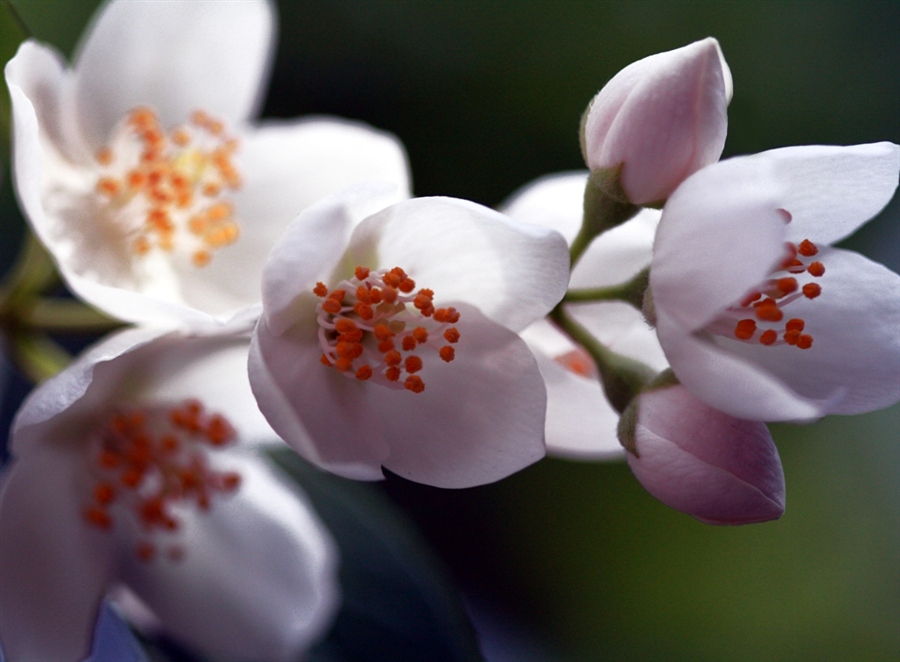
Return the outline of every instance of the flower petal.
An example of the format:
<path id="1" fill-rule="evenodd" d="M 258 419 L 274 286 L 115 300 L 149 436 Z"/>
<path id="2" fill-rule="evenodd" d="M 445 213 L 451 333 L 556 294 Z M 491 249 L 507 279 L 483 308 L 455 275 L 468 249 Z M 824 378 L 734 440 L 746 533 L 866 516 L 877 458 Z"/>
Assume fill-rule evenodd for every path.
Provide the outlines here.
<path id="1" fill-rule="evenodd" d="M 557 360 L 576 350 L 576 346 L 547 320 L 539 320 L 524 330 L 520 334 L 534 354 L 547 390 L 547 409 L 545 435 L 548 454 L 563 457 L 590 459 L 621 459 L 623 450 L 616 437 L 616 428 L 619 416 L 609 404 L 596 376 L 587 376 L 566 368 Z"/>
<path id="2" fill-rule="evenodd" d="M 568 278 L 568 251 L 564 238 L 557 233 L 540 227 L 519 223 L 495 211 L 468 201 L 435 197 L 403 201 L 364 221 L 352 235 L 345 266 L 351 270 L 357 265 L 376 266 L 364 263 L 373 250 L 377 251 L 378 267 L 389 268 L 400 266 L 417 282 L 418 286 L 434 290 L 436 306 L 455 302 L 468 302 L 478 307 L 485 315 L 512 330 L 520 330 L 536 319 L 544 316 L 564 295 Z"/>
<path id="3" fill-rule="evenodd" d="M 661 215 L 659 211 L 652 209 L 642 209 L 635 217 L 595 238 L 588 247 L 573 270 L 570 283 L 570 288 L 580 288 L 601 287 L 615 285 L 625 282 L 650 265 L 654 239 Z"/>
<path id="4" fill-rule="evenodd" d="M 840 400 L 833 402 L 826 413 L 858 414 L 883 408 L 900 401 L 900 275 L 854 252 L 838 249 L 822 249 L 816 257 L 828 266 L 825 275 L 816 281 L 822 284 L 822 295 L 812 300 L 801 297 L 789 305 L 785 313 L 805 321 L 804 331 L 814 338 L 812 347 L 803 351 L 787 345 L 769 347 L 723 339 L 718 341 L 721 346 L 751 361 L 777 378 L 797 394 L 809 400 L 832 400 L 835 393 L 842 393 Z M 761 409 L 759 416 L 765 420 L 777 420 Z"/>
<path id="5" fill-rule="evenodd" d="M 779 518 L 784 511 L 785 487 L 782 466 L 770 434 L 763 422 L 736 419 L 706 406 L 696 399 L 681 385 L 644 392 L 640 397 L 634 435 L 638 456 L 627 453 L 629 466 L 646 489 L 663 503 L 709 524 L 745 524 Z"/>
<path id="6" fill-rule="evenodd" d="M 779 210 L 784 193 L 783 186 L 766 160 L 747 157 L 727 160 L 702 169 L 683 183 L 668 200 L 664 209 L 655 240 L 650 278 L 653 301 L 657 311 L 664 310 L 688 330 L 702 329 L 726 308 L 737 302 L 753 288 L 763 282 L 776 264 L 784 258 L 785 218 Z"/>
<path id="7" fill-rule="evenodd" d="M 322 352 L 317 340 L 317 327 L 313 310 L 307 324 L 278 335 L 274 335 L 263 318 L 256 329 L 251 346 L 249 365 L 250 382 L 260 409 L 276 432 L 305 459 L 336 474 L 359 480 L 378 480 L 383 478 L 380 466 L 390 452 L 384 440 L 380 419 L 366 399 L 364 385 L 322 365 L 320 359 Z"/>
<path id="8" fill-rule="evenodd" d="M 891 199 L 897 187 L 900 168 L 900 146 L 887 142 L 849 146 L 797 146 L 768 151 L 750 158 L 769 161 L 774 170 L 775 176 L 785 184 L 781 205 L 793 216 L 788 228 L 788 240 L 797 243 L 808 238 L 817 243 L 831 244 L 848 236 L 878 213 Z"/>
<path id="9" fill-rule="evenodd" d="M 273 4 L 262 1 L 220 2 L 194 0 L 190 2 L 111 2 L 102 9 L 86 32 L 75 58 L 75 93 L 78 115 L 84 134 L 93 147 L 100 147 L 126 112 L 138 106 L 150 106 L 158 113 L 163 124 L 170 127 L 183 122 L 194 109 L 202 109 L 232 124 L 242 123 L 253 113 L 261 98 L 263 78 L 267 71 L 273 45 L 272 40 L 276 20 Z"/>
<path id="10" fill-rule="evenodd" d="M 546 393 L 540 372 L 530 351 L 518 335 L 481 315 L 477 309 L 464 304 L 460 306 L 461 317 L 457 325 L 462 337 L 455 346 L 456 358 L 448 365 L 439 360 L 427 361 L 419 374 L 427 386 L 422 393 L 394 390 L 374 384 L 365 384 L 367 399 L 381 416 L 390 453 L 383 463 L 386 468 L 410 480 L 444 488 L 463 488 L 497 481 L 541 459 L 545 453 L 543 438 L 546 404 Z"/>
<path id="11" fill-rule="evenodd" d="M 585 171 L 572 172 L 548 175 L 533 181 L 515 191 L 499 208 L 501 212 L 520 222 L 539 226 L 558 231 L 570 245 L 578 233 L 582 224 L 584 192 L 589 173 Z"/>
<path id="12" fill-rule="evenodd" d="M 3 580 L 0 595 L 0 637 L 5 655 L 11 660 L 80 660 L 89 655 L 94 625 L 103 596 L 117 569 L 112 536 L 89 528 L 82 518 L 78 499 L 82 489 L 88 489 L 78 481 L 84 462 L 80 445 L 68 445 L 69 439 L 48 436 L 44 442 L 16 460 L 5 472 L 0 500 L 0 576 Z"/>
<path id="13" fill-rule="evenodd" d="M 263 271 L 262 298 L 267 323 L 271 332 L 278 336 L 297 320 L 295 308 L 298 297 L 311 297 L 312 290 L 319 278 L 325 279 L 339 262 L 351 232 L 363 219 L 395 201 L 400 193 L 396 185 L 380 182 L 371 182 L 350 187 L 328 197 L 305 210 L 291 224 L 273 248 Z"/>
<path id="14" fill-rule="evenodd" d="M 277 480 L 271 467 L 253 456 L 232 454 L 243 480 L 235 496 L 214 502 L 209 512 L 186 517 L 183 529 L 184 558 L 177 563 L 161 558 L 147 564 L 129 555 L 124 562 L 123 579 L 164 623 L 168 632 L 215 659 L 295 660 L 331 621 L 337 605 L 336 546 L 304 497 Z"/>
<path id="15" fill-rule="evenodd" d="M 622 302 L 602 302 L 598 303 L 568 304 L 565 309 L 577 322 L 583 326 L 596 338 L 614 352 L 628 356 L 647 364 L 659 371 L 664 370 L 669 365 L 655 332 L 648 324 L 641 313 L 630 305 Z"/>

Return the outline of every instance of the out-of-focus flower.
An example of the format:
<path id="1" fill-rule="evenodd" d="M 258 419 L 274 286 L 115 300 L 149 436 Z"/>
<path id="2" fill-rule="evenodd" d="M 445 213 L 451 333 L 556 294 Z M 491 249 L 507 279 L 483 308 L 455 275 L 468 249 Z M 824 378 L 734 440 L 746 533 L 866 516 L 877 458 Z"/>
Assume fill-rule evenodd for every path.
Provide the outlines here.
<path id="1" fill-rule="evenodd" d="M 548 399 L 546 433 L 547 452 L 559 455 L 589 458 L 621 457 L 622 449 L 615 436 L 619 415 L 609 403 L 602 389 L 592 358 L 549 320 L 539 320 L 520 333 L 534 352 L 546 383 Z M 627 282 L 650 264 L 653 239 L 660 213 L 647 208 L 634 218 L 594 239 L 572 271 L 570 286 L 574 290 L 607 287 Z M 646 363 L 658 371 L 668 366 L 655 335 L 637 308 L 622 301 L 595 301 L 565 304 L 565 311 L 611 350 Z M 588 174 L 584 171 L 545 177 L 525 186 L 504 204 L 502 211 L 516 220 L 557 230 L 571 243 L 581 226 L 582 200 Z"/>
<path id="2" fill-rule="evenodd" d="M 274 4 L 262 1 L 218 2 L 197 0 L 180 2 L 111 2 L 103 7 L 88 30 L 69 70 L 55 49 L 28 40 L 5 68 L 13 106 L 16 186 L 22 206 L 35 231 L 53 255 L 66 282 L 80 297 L 121 320 L 161 325 L 221 321 L 259 300 L 260 274 L 270 248 L 297 213 L 320 198 L 351 183 L 377 178 L 408 189 L 408 170 L 404 150 L 394 137 L 359 123 L 327 118 L 249 123 L 259 102 L 273 48 Z"/>
<path id="3" fill-rule="evenodd" d="M 897 189 L 900 149 L 891 142 L 847 147 L 814 146 L 785 148 L 720 162 L 698 172 L 679 187 L 666 204 L 656 236 L 650 275 L 650 288 L 660 343 L 679 381 L 709 406 L 737 417 L 764 421 L 813 419 L 830 413 L 856 414 L 889 406 L 900 398 L 900 276 L 854 252 L 831 247 L 878 213 Z"/>
<path id="4" fill-rule="evenodd" d="M 640 205 L 663 202 L 684 179 L 701 168 L 718 160 L 724 146 L 727 128 L 726 110 L 732 94 L 732 79 L 717 40 L 708 38 L 684 47 L 650 56 L 629 65 L 613 77 L 593 99 L 584 117 L 582 146 L 586 163 L 591 170 L 610 170 L 621 167 L 619 185 L 630 203 Z"/>
<path id="5" fill-rule="evenodd" d="M 626 453 L 627 461 L 634 474 L 648 492 L 667 505 L 709 524 L 746 524 L 777 519 L 783 514 L 785 503 L 785 486 L 781 463 L 771 436 L 764 423 L 738 419 L 710 408 L 692 396 L 683 386 L 676 385 L 644 391 L 633 403 L 634 411 L 626 413 L 628 442 L 635 451 Z"/>
<path id="6" fill-rule="evenodd" d="M 301 494 L 285 485 L 248 445 L 275 437 L 255 405 L 245 373 L 248 338 L 227 336 L 189 337 L 141 329 L 122 332 L 98 344 L 69 368 L 34 390 L 17 415 L 11 439 L 13 462 L 4 475 L 0 503 L 0 637 L 7 660 L 79 660 L 89 652 L 93 625 L 104 596 L 118 585 L 126 585 L 175 638 L 216 659 L 293 660 L 328 625 L 337 603 L 335 550 L 329 536 Z"/>
<path id="7" fill-rule="evenodd" d="M 412 480 L 442 487 L 465 487 L 499 480 L 542 457 L 546 392 L 535 360 L 517 332 L 549 311 L 562 298 L 568 277 L 568 256 L 563 238 L 549 230 L 520 224 L 499 213 L 470 202 L 447 198 L 422 198 L 399 202 L 381 185 L 360 186 L 334 196 L 302 213 L 274 249 L 263 275 L 263 312 L 251 347 L 250 378 L 261 409 L 280 436 L 311 462 L 347 477 L 370 480 L 382 478 L 381 466 Z"/>

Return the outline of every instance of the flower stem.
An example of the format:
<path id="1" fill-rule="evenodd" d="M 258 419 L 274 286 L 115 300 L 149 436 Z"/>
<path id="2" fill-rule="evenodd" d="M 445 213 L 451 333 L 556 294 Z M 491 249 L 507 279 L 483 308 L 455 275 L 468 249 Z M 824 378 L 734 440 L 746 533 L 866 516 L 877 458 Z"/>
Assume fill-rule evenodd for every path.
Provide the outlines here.
<path id="1" fill-rule="evenodd" d="M 641 208 L 629 202 L 620 184 L 621 166 L 605 170 L 595 170 L 591 172 L 585 190 L 583 207 L 584 211 L 582 225 L 570 248 L 571 264 L 575 265 L 594 238 L 632 218 Z"/>
<path id="2" fill-rule="evenodd" d="M 591 335 L 589 331 L 568 316 L 560 304 L 550 314 L 550 318 L 591 356 L 595 363 L 607 398 L 612 406 L 621 414 L 633 399 L 655 377 L 656 372 L 644 363 L 613 352 Z"/>
<path id="3" fill-rule="evenodd" d="M 645 292 L 649 283 L 649 267 L 641 271 L 630 280 L 620 284 L 606 287 L 574 289 L 569 290 L 562 301 L 572 303 L 606 301 L 620 301 L 630 304 L 638 310 L 642 309 Z"/>

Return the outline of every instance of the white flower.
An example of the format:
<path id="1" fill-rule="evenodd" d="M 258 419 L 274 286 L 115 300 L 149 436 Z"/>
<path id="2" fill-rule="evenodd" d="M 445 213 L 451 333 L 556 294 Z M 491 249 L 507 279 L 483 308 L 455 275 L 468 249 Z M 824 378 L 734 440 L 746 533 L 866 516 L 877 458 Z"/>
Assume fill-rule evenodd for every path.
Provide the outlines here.
<path id="1" fill-rule="evenodd" d="M 699 169 L 718 160 L 724 146 L 727 129 L 726 109 L 732 94 L 732 78 L 717 41 L 708 38 L 678 49 L 650 56 L 629 65 L 613 77 L 593 99 L 584 119 L 582 144 L 586 163 L 591 170 L 623 167 L 620 183 L 630 203 L 639 205 L 663 202 L 681 181 Z"/>
<path id="2" fill-rule="evenodd" d="M 54 49 L 28 40 L 5 68 L 13 105 L 16 188 L 23 208 L 38 236 L 52 253 L 67 284 L 84 300 L 123 320 L 161 325 L 219 322 L 259 300 L 260 274 L 270 247 L 297 213 L 318 199 L 349 184 L 374 178 L 395 183 L 408 191 L 408 171 L 404 152 L 396 138 L 359 123 L 327 118 L 250 123 L 260 101 L 273 49 L 274 4 L 262 1 L 217 2 L 196 0 L 180 2 L 113 1 L 103 7 L 86 33 L 69 70 Z"/>
<path id="3" fill-rule="evenodd" d="M 890 142 L 848 147 L 807 146 L 778 149 L 753 156 L 732 159 L 705 168 L 684 182 L 669 199 L 663 212 L 654 247 L 650 282 L 659 339 L 677 378 L 697 397 L 714 408 L 741 418 L 756 420 L 805 420 L 831 413 L 856 414 L 888 406 L 900 398 L 900 276 L 854 252 L 831 247 L 878 213 L 895 193 L 900 165 L 900 148 Z"/>
<path id="4" fill-rule="evenodd" d="M 635 476 L 650 493 L 665 504 L 709 524 L 746 524 L 777 519 L 783 514 L 785 503 L 785 486 L 781 462 L 771 436 L 764 423 L 737 419 L 710 408 L 695 398 L 681 384 L 642 392 L 636 400 L 632 432 L 635 453 L 626 453 L 627 461 Z"/>
<path id="5" fill-rule="evenodd" d="M 0 502 L 0 640 L 7 660 L 80 660 L 89 652 L 92 628 L 103 597 L 123 583 L 153 612 L 169 633 L 207 655 L 220 659 L 294 660 L 329 623 L 337 602 L 335 549 L 328 534 L 301 494 L 283 484 L 251 448 L 228 449 L 228 442 L 255 443 L 274 437 L 254 403 L 245 371 L 247 337 L 191 337 L 139 329 L 126 331 L 101 342 L 66 370 L 36 389 L 18 412 L 11 437 L 13 461 L 4 474 Z"/>
<path id="6" fill-rule="evenodd" d="M 546 395 L 538 367 L 517 331 L 546 314 L 564 294 L 568 273 L 566 244 L 557 233 L 516 223 L 496 212 L 470 202 L 447 198 L 417 198 L 392 205 L 384 187 L 371 185 L 338 194 L 301 214 L 273 251 L 263 276 L 263 312 L 251 347 L 250 378 L 261 409 L 279 435 L 309 460 L 342 476 L 370 480 L 382 478 L 381 466 L 409 479 L 442 487 L 464 487 L 498 480 L 542 457 Z"/>
<path id="7" fill-rule="evenodd" d="M 534 352 L 547 386 L 548 398 L 546 437 L 548 452 L 559 455 L 590 458 L 621 457 L 622 449 L 615 436 L 619 416 L 603 393 L 592 358 L 549 321 L 541 320 L 526 328 L 521 334 Z M 660 212 L 647 209 L 634 218 L 594 239 L 573 270 L 570 285 L 572 289 L 604 287 L 626 282 L 649 265 L 653 238 Z M 581 226 L 583 196 L 588 173 L 576 172 L 545 177 L 525 186 L 505 203 L 502 211 L 516 220 L 557 230 L 571 243 Z M 656 337 L 639 310 L 624 302 L 565 303 L 565 311 L 613 351 L 643 362 L 658 370 L 668 367 Z"/>

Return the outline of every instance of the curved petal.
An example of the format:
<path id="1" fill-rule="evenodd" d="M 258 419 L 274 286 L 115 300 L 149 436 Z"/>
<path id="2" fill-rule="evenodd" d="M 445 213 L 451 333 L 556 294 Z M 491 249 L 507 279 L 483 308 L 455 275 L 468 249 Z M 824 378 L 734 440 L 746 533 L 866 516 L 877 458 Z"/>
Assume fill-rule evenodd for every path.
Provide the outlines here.
<path id="1" fill-rule="evenodd" d="M 804 398 L 812 400 L 829 400 L 836 393 L 842 393 L 840 400 L 832 403 L 826 413 L 857 414 L 888 407 L 900 399 L 900 275 L 854 252 L 838 249 L 822 249 L 816 258 L 828 266 L 825 275 L 817 280 L 822 285 L 822 295 L 812 300 L 800 297 L 785 308 L 785 315 L 805 320 L 804 332 L 814 337 L 813 346 L 803 351 L 785 344 L 770 347 L 722 339 L 719 345 L 753 362 Z"/>
<path id="2" fill-rule="evenodd" d="M 72 439 L 46 438 L 54 446 L 42 445 L 19 457 L 5 473 L 0 501 L 0 575 L 2 582 L 0 593 L 0 636 L 5 654 L 9 660 L 80 660 L 89 655 L 94 625 L 104 593 L 117 572 L 113 536 L 88 528 L 81 516 L 79 496 L 89 486 L 80 482 L 83 458 L 80 444 L 67 445 Z"/>
<path id="3" fill-rule="evenodd" d="M 274 430 L 305 459 L 336 474 L 359 480 L 382 480 L 381 465 L 389 453 L 378 416 L 366 399 L 364 385 L 322 365 L 320 361 L 322 351 L 316 338 L 317 328 L 313 311 L 309 324 L 277 336 L 272 333 L 265 320 L 261 320 L 254 334 L 250 352 L 249 371 L 251 386 L 260 408 Z"/>
<path id="4" fill-rule="evenodd" d="M 351 232 L 363 219 L 395 201 L 399 192 L 396 185 L 379 182 L 370 182 L 349 187 L 309 207 L 294 220 L 273 248 L 263 271 L 262 284 L 262 300 L 269 330 L 278 336 L 296 321 L 297 298 L 303 295 L 310 295 L 319 277 L 324 279 L 340 260 Z"/>
<path id="5" fill-rule="evenodd" d="M 59 416 L 79 403 L 79 407 L 89 408 L 97 402 L 104 402 L 116 389 L 116 380 L 107 372 L 102 380 L 95 380 L 97 369 L 108 370 L 110 364 L 120 357 L 150 343 L 167 332 L 156 329 L 139 328 L 124 330 L 109 336 L 85 352 L 70 366 L 33 390 L 18 411 L 12 426 L 10 447 L 14 454 L 21 454 L 33 448 L 41 439 L 52 436 L 51 428 L 70 435 L 72 423 Z M 122 362 L 118 362 L 118 374 L 122 375 Z"/>
<path id="6" fill-rule="evenodd" d="M 619 416 L 609 404 L 596 376 L 584 375 L 564 367 L 560 360 L 576 350 L 576 346 L 547 320 L 541 320 L 526 328 L 520 334 L 534 354 L 547 390 L 547 410 L 545 430 L 547 453 L 554 456 L 587 459 L 618 459 L 622 457 L 623 450 L 617 439 L 616 432 Z"/>
<path id="7" fill-rule="evenodd" d="M 647 364 L 660 371 L 668 367 L 668 363 L 655 331 L 650 327 L 643 317 L 642 313 L 628 304 L 621 302 L 602 302 L 598 303 L 568 304 L 565 309 L 577 322 L 583 326 L 596 338 L 614 352 L 628 356 Z"/>
<path id="8" fill-rule="evenodd" d="M 546 404 L 546 393 L 540 372 L 530 351 L 518 335 L 486 318 L 471 306 L 464 306 L 458 326 L 461 334 L 456 350 L 456 358 L 448 365 L 439 360 L 427 361 L 420 374 L 426 386 L 422 394 L 390 389 L 374 384 L 365 384 L 367 398 L 382 419 L 390 454 L 383 463 L 386 468 L 410 480 L 443 488 L 464 488 L 497 481 L 541 459 L 546 454 L 543 440 Z"/>
<path id="9" fill-rule="evenodd" d="M 225 660 L 295 660 L 329 624 L 337 608 L 338 592 L 335 545 L 304 497 L 277 480 L 271 467 L 252 456 L 232 454 L 222 462 L 226 469 L 230 460 L 243 478 L 235 496 L 214 502 L 208 512 L 186 517 L 183 531 L 184 559 L 175 563 L 162 558 L 148 564 L 130 556 L 124 561 L 123 579 L 165 624 L 167 631 L 208 655 Z"/>
<path id="10" fill-rule="evenodd" d="M 578 233 L 582 224 L 584 191 L 587 183 L 588 170 L 547 175 L 525 185 L 516 191 L 500 205 L 499 211 L 520 222 L 539 226 L 558 231 L 570 245 Z"/>
<path id="11" fill-rule="evenodd" d="M 269 2 L 248 0 L 224 3 L 207 0 L 193 0 L 189 2 L 111 2 L 102 9 L 88 29 L 74 59 L 76 108 L 83 133 L 94 149 L 100 147 L 125 113 L 138 106 L 152 106 L 159 115 L 163 125 L 170 126 L 183 122 L 194 109 L 202 109 L 232 124 L 241 123 L 251 116 L 259 102 L 273 46 L 272 40 L 276 19 L 273 5 Z"/>
<path id="12" fill-rule="evenodd" d="M 794 217 L 788 227 L 788 240 L 797 243 L 807 238 L 817 243 L 832 244 L 848 236 L 883 209 L 891 199 L 897 187 L 900 168 L 900 146 L 887 142 L 849 146 L 798 146 L 771 150 L 749 158 L 764 160 L 770 163 L 776 177 L 785 184 L 781 205 Z"/>
<path id="13" fill-rule="evenodd" d="M 736 158 L 706 167 L 685 181 L 667 201 L 656 236 L 651 267 L 650 284 L 656 311 L 664 310 L 690 331 L 702 328 L 723 311 L 765 280 L 772 268 L 784 258 L 785 218 L 780 209 L 784 188 L 764 159 Z"/>
<path id="14" fill-rule="evenodd" d="M 797 394 L 787 385 L 754 363 L 718 346 L 708 339 L 685 330 L 675 321 L 658 309 L 657 332 L 670 364 L 678 379 L 693 395 L 713 408 L 741 419 L 770 421 L 789 420 L 810 420 L 826 415 L 832 406 L 844 396 L 843 389 L 830 393 L 824 399 L 810 399 Z"/>
<path id="15" fill-rule="evenodd" d="M 640 211 L 635 217 L 595 238 L 588 247 L 572 271 L 569 288 L 585 288 L 610 286 L 625 282 L 650 264 L 654 239 L 661 215 L 659 211 L 647 208 Z"/>
<path id="16" fill-rule="evenodd" d="M 352 235 L 345 266 L 351 270 L 357 265 L 390 268 L 400 266 L 422 287 L 434 290 L 436 306 L 460 301 L 473 304 L 491 319 L 513 330 L 519 330 L 548 313 L 564 294 L 568 280 L 569 255 L 565 241 L 558 233 L 539 227 L 519 223 L 497 212 L 468 201 L 435 197 L 403 201 L 364 221 Z M 377 251 L 377 266 L 364 263 L 373 250 Z"/>

